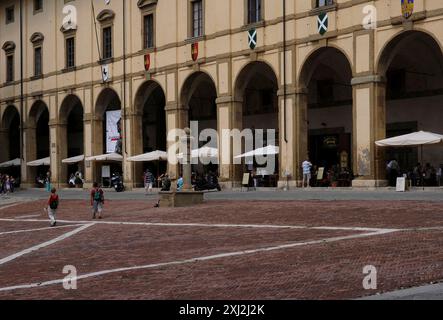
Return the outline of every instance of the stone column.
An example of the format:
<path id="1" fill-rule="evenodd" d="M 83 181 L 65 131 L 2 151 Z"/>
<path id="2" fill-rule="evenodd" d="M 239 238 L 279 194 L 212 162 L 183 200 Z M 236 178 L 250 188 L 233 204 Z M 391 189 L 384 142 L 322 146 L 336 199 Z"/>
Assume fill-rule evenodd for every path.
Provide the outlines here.
<path id="1" fill-rule="evenodd" d="M 143 130 L 142 125 L 143 115 L 138 112 L 133 112 L 128 115 L 131 125 L 128 129 L 128 133 L 131 138 L 131 144 L 130 142 L 131 150 L 127 152 L 129 156 L 134 156 L 139 155 L 143 153 Z M 127 166 L 131 166 L 132 174 L 132 178 L 133 186 L 141 188 L 143 187 L 143 163 L 132 162 L 128 162 Z"/>
<path id="2" fill-rule="evenodd" d="M 35 186 L 35 178 L 36 172 L 35 168 L 28 167 L 27 163 L 31 161 L 36 160 L 37 153 L 36 146 L 36 128 L 35 124 L 25 123 L 24 126 L 24 132 L 23 137 L 24 135 L 24 162 L 22 166 L 22 188 L 31 188 Z"/>
<path id="3" fill-rule="evenodd" d="M 279 101 L 280 152 L 280 174 L 279 188 L 285 188 L 289 183 L 289 188 L 296 188 L 301 183 L 302 173 L 301 164 L 308 156 L 308 115 L 307 111 L 308 107 L 307 89 L 303 88 L 296 89 L 288 87 L 285 100 L 282 90 L 278 91 Z M 285 120 L 286 122 L 286 138 L 285 135 Z M 286 120 L 285 115 L 284 107 L 286 107 Z M 286 105 L 283 103 L 286 100 Z"/>
<path id="4" fill-rule="evenodd" d="M 92 140 L 93 132 L 93 123 L 92 116 L 89 112 L 89 114 L 84 114 L 83 124 L 84 128 L 84 152 L 85 158 L 93 156 L 94 141 Z M 90 161 L 85 161 L 83 176 L 84 182 L 84 188 L 91 188 L 94 182 L 94 174 L 93 165 Z"/>
<path id="5" fill-rule="evenodd" d="M 165 108 L 166 116 L 167 132 L 167 136 L 173 129 L 185 129 L 188 125 L 189 121 L 188 120 L 188 110 L 184 107 L 175 102 L 173 103 L 168 103 Z M 176 189 L 176 184 L 175 182 L 178 178 L 180 174 L 180 169 L 178 165 L 174 165 L 168 162 L 168 173 L 172 182 L 172 189 Z M 177 138 L 177 141 L 167 141 L 167 146 L 168 150 L 174 143 L 179 142 Z"/>
<path id="6" fill-rule="evenodd" d="M 50 134 L 50 148 L 51 168 L 50 166 L 51 174 L 51 181 L 54 186 L 58 188 L 66 188 L 68 185 L 67 166 L 62 163 L 63 159 L 67 158 L 68 153 L 67 146 L 67 124 L 52 120 L 49 122 Z"/>
<path id="7" fill-rule="evenodd" d="M 103 154 L 103 118 L 94 116 L 91 114 L 86 114 L 84 118 L 85 150 L 85 156 L 87 157 L 99 155 Z M 91 162 L 85 161 L 85 188 L 90 188 L 94 182 L 100 183 L 100 173 L 97 165 L 95 162 Z"/>
<path id="8" fill-rule="evenodd" d="M 355 78 L 352 80 L 353 90 L 353 118 L 354 122 L 353 139 L 353 151 L 354 174 L 359 177 L 353 182 L 353 187 L 375 187 L 384 186 L 387 184 L 385 175 L 384 150 L 375 146 L 375 142 L 386 137 L 386 83 L 383 77 L 376 75 Z"/>
<path id="9" fill-rule="evenodd" d="M 183 191 L 188 192 L 193 191 L 192 186 L 192 176 L 191 178 L 192 170 L 192 159 L 191 154 L 192 150 L 191 146 L 192 142 L 192 138 L 190 135 L 190 129 L 186 127 L 185 131 L 186 135 L 181 138 L 181 143 L 185 146 L 186 150 L 184 157 L 182 166 L 183 176 Z"/>
<path id="10" fill-rule="evenodd" d="M 226 142 L 227 136 L 222 133 L 225 132 L 230 132 L 235 129 L 242 131 L 243 101 L 233 99 L 230 95 L 229 96 L 221 97 L 216 100 L 217 106 L 217 114 L 219 141 L 218 140 L 219 156 L 220 161 L 219 165 L 220 183 L 226 188 L 230 189 L 234 187 L 240 187 L 242 179 L 241 175 L 242 173 L 242 165 L 235 165 L 233 159 L 237 155 L 236 148 L 241 152 L 240 146 L 235 147 L 231 138 Z"/>
<path id="11" fill-rule="evenodd" d="M 122 151 L 124 159 L 123 158 L 122 168 L 124 179 L 125 188 L 129 191 L 133 189 L 135 185 L 134 166 L 132 162 L 128 162 L 127 158 L 132 156 L 134 151 L 133 150 L 133 139 L 136 139 L 136 136 L 140 138 L 140 133 L 135 136 L 131 134 L 132 126 L 132 119 L 131 115 L 128 115 L 128 111 L 127 109 L 126 119 L 122 113 L 122 120 L 124 123 L 124 128 L 122 132 Z"/>

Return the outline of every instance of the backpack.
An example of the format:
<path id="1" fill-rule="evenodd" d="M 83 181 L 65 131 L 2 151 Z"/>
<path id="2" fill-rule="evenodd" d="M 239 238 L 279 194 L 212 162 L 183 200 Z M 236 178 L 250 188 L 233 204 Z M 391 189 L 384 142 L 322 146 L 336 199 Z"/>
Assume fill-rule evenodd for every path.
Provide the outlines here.
<path id="1" fill-rule="evenodd" d="M 94 197 L 94 201 L 101 202 L 103 202 L 102 190 L 98 188 L 95 190 Z"/>
<path id="2" fill-rule="evenodd" d="M 58 207 L 58 200 L 57 200 L 52 197 L 51 196 L 51 200 L 50 205 L 49 205 L 52 210 L 56 210 Z"/>

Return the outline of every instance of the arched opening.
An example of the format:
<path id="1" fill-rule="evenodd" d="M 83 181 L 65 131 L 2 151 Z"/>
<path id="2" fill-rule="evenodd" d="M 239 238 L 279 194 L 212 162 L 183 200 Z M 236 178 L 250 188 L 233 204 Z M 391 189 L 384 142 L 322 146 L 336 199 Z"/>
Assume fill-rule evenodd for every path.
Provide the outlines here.
<path id="1" fill-rule="evenodd" d="M 164 92 L 161 86 L 157 83 L 153 81 L 147 81 L 138 90 L 135 101 L 136 114 L 135 125 L 135 155 L 158 151 L 167 151 L 166 115 L 165 109 L 166 101 Z M 154 175 L 159 176 L 167 171 L 167 162 L 161 161 L 153 161 L 155 162 L 135 163 L 135 182 L 137 187 L 143 186 L 143 174 L 148 168 Z"/>
<path id="2" fill-rule="evenodd" d="M 79 98 L 74 95 L 68 95 L 63 101 L 60 110 L 61 133 L 60 136 L 61 140 L 60 149 L 62 159 L 71 159 L 79 156 L 84 155 L 84 124 L 83 120 L 84 116 L 84 111 L 83 106 Z M 84 161 L 80 161 L 61 165 L 61 179 L 67 183 L 69 183 L 71 176 L 78 176 L 77 185 L 81 186 L 80 180 L 84 177 Z"/>
<path id="3" fill-rule="evenodd" d="M 263 62 L 252 62 L 242 69 L 236 81 L 235 92 L 235 97 L 237 101 L 242 101 L 242 129 L 249 129 L 252 136 L 244 138 L 243 152 L 249 152 L 251 148 L 256 149 L 268 146 L 279 146 L 279 138 L 280 132 L 279 127 L 278 94 L 278 81 L 274 71 L 269 65 Z M 254 177 L 255 185 L 259 187 L 277 187 L 278 183 L 279 163 L 279 158 L 277 154 L 275 164 L 272 168 L 265 164 L 257 163 L 257 158 L 249 158 L 245 160 L 245 167 L 243 172 L 250 172 Z M 263 130 L 263 135 L 258 134 L 259 130 Z M 247 140 L 252 138 L 252 142 Z M 270 134 L 273 130 L 274 134 Z"/>
<path id="4" fill-rule="evenodd" d="M 20 115 L 16 107 L 10 104 L 6 109 L 3 116 L 1 124 L 2 132 L 0 133 L 1 137 L 2 151 L 2 156 L 0 162 L 4 162 L 14 160 L 20 158 Z M 9 167 L 0 169 L 2 172 L 12 176 L 15 178 L 20 178 L 21 174 L 21 171 L 19 166 L 14 167 Z"/>
<path id="5" fill-rule="evenodd" d="M 95 155 L 108 154 L 115 153 L 122 154 L 123 142 L 122 137 L 121 124 L 122 120 L 121 101 L 117 93 L 110 88 L 103 89 L 98 98 L 96 103 L 95 114 L 96 122 L 95 120 L 94 138 L 93 136 L 94 143 Z M 94 180 L 106 187 L 111 187 L 110 180 L 112 174 L 118 174 L 123 176 L 122 162 L 111 161 L 95 162 L 95 170 Z"/>
<path id="6" fill-rule="evenodd" d="M 321 187 L 340 186 L 351 186 L 353 177 L 352 168 L 353 168 L 352 159 L 353 150 L 352 146 L 353 124 L 353 92 L 351 84 L 352 76 L 352 70 L 348 59 L 340 50 L 330 47 L 325 47 L 317 50 L 308 58 L 303 67 L 300 80 L 301 87 L 307 90 L 308 153 L 310 162 L 313 164 L 311 186 Z"/>
<path id="7" fill-rule="evenodd" d="M 28 139 L 27 145 L 28 149 L 28 155 L 27 160 L 29 161 L 38 160 L 50 157 L 50 140 L 49 117 L 49 113 L 47 105 L 43 101 L 39 100 L 32 105 L 29 115 L 29 120 L 28 124 L 29 130 L 27 135 Z M 45 165 L 41 165 L 36 167 L 28 167 L 28 177 L 29 181 L 35 181 L 38 187 L 43 187 L 43 184 L 37 182 L 45 179 L 49 171 L 50 173 L 50 166 Z"/>
<path id="8" fill-rule="evenodd" d="M 216 102 L 217 96 L 217 92 L 215 84 L 211 77 L 207 74 L 203 72 L 196 72 L 189 77 L 185 82 L 182 90 L 181 99 L 182 103 L 188 111 L 188 126 L 199 135 L 198 144 L 193 147 L 195 148 L 200 148 L 204 146 L 208 146 L 212 148 L 218 148 L 218 141 L 209 137 L 207 138 L 200 135 L 204 130 L 209 129 L 217 130 L 217 107 Z M 201 163 L 193 166 L 193 172 L 199 175 L 203 175 L 209 173 L 209 172 L 218 173 L 218 166 L 217 161 L 211 161 L 206 166 Z"/>
<path id="9" fill-rule="evenodd" d="M 391 137 L 423 130 L 443 134 L 443 113 L 441 107 L 441 102 L 443 98 L 443 57 L 440 45 L 432 36 L 426 33 L 417 31 L 409 31 L 401 34 L 391 40 L 381 55 L 378 72 L 386 77 L 386 137 Z M 385 151 L 387 161 L 396 160 L 400 167 L 399 174 L 408 174 L 412 179 L 415 186 L 423 183 L 428 186 L 435 186 L 440 185 L 436 173 L 443 163 L 443 147 L 432 147 L 425 147 L 423 161 L 421 160 L 419 148 L 390 148 Z M 424 181 L 420 177 L 419 170 L 424 174 Z M 391 186 L 395 179 L 391 177 Z M 418 162 L 423 162 L 418 166 Z"/>

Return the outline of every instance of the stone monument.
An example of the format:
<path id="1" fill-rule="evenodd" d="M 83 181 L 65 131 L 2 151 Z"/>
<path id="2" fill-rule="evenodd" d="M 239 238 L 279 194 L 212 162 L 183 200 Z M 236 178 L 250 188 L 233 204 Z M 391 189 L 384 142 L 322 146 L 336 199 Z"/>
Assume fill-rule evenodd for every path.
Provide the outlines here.
<path id="1" fill-rule="evenodd" d="M 186 127 L 185 132 L 185 136 L 183 136 L 181 142 L 183 146 L 185 146 L 187 152 L 184 153 L 181 165 L 182 165 L 183 189 L 177 192 L 177 186 L 173 186 L 173 191 L 169 192 L 159 192 L 160 199 L 159 206 L 162 207 L 186 207 L 201 204 L 204 202 L 204 192 L 198 192 L 193 190 L 192 183 L 192 155 L 191 144 L 192 138 L 190 134 L 190 129 Z"/>

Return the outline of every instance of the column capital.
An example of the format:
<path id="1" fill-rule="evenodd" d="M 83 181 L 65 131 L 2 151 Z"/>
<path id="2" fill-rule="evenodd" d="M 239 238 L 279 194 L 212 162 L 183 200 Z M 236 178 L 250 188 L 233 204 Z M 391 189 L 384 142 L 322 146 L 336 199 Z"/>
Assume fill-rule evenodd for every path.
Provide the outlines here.
<path id="1" fill-rule="evenodd" d="M 216 103 L 217 105 L 221 104 L 236 103 L 243 103 L 243 99 L 235 98 L 234 96 L 230 96 L 230 95 L 228 96 L 223 96 L 219 97 L 216 99 Z"/>
<path id="2" fill-rule="evenodd" d="M 48 126 L 51 127 L 58 127 L 67 126 L 67 122 L 63 122 L 56 119 L 53 119 L 49 121 Z"/>
<path id="3" fill-rule="evenodd" d="M 166 104 L 165 109 L 167 112 L 176 111 L 183 111 L 188 109 L 184 106 L 177 102 L 169 102 L 167 103 Z"/>
<path id="4" fill-rule="evenodd" d="M 292 95 L 294 95 L 298 93 L 298 89 L 294 86 L 292 85 L 288 85 L 285 87 L 281 87 L 277 92 L 277 96 L 280 97 Z M 286 92 L 285 90 L 286 88 Z"/>
<path id="5" fill-rule="evenodd" d="M 386 77 L 379 75 L 368 75 L 364 76 L 360 76 L 352 78 L 351 83 L 352 86 L 368 84 L 377 83 L 386 83 Z"/>

